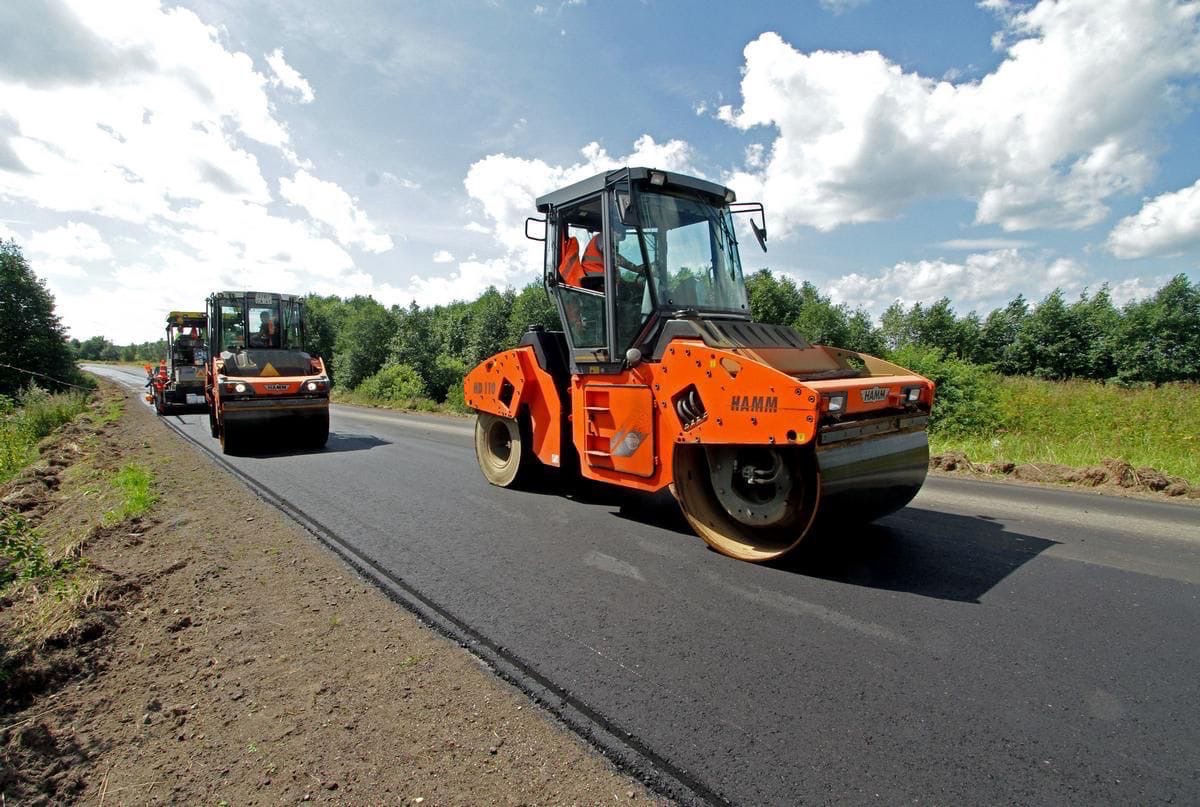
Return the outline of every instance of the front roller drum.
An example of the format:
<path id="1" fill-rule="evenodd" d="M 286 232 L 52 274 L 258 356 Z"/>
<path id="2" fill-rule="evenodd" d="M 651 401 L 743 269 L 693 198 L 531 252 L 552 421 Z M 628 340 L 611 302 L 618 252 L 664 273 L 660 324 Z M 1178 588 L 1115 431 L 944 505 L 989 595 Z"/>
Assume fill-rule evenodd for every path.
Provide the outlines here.
<path id="1" fill-rule="evenodd" d="M 797 547 L 809 533 L 814 523 L 820 496 L 820 480 L 812 453 L 798 447 L 677 445 L 673 461 L 674 493 L 689 524 L 713 549 L 737 559 L 759 562 L 775 559 Z"/>
<path id="2" fill-rule="evenodd" d="M 734 558 L 758 562 L 772 560 L 793 550 L 818 529 L 837 524 L 863 524 L 897 511 L 907 505 L 921 488 L 928 470 L 928 440 L 925 431 L 910 431 L 813 449 L 807 447 L 679 445 L 674 452 L 674 492 L 687 521 L 711 547 Z"/>

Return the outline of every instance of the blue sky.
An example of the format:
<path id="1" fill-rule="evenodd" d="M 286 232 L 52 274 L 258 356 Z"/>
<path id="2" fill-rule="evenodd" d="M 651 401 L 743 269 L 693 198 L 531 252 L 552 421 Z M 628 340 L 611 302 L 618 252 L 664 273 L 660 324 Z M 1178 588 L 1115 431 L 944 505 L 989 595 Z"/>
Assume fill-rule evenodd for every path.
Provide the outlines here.
<path id="1" fill-rule="evenodd" d="M 770 253 L 743 239 L 746 269 L 765 266 L 814 283 L 840 301 L 878 313 L 896 298 L 908 303 L 950 296 L 960 312 L 989 309 L 1020 293 L 1037 300 L 1057 286 L 1072 294 L 1108 282 L 1119 302 L 1146 294 L 1179 271 L 1200 279 L 1200 4 L 1173 0 L 900 3 L 881 0 L 741 3 L 483 0 L 435 3 L 190 0 L 182 3 L 9 0 L 0 11 L 0 25 L 14 45 L 0 53 L 0 237 L 15 238 L 56 295 L 65 323 L 76 337 L 101 333 L 121 343 L 155 338 L 166 309 L 199 307 L 208 290 L 235 287 L 373 295 L 387 304 L 472 298 L 489 284 L 520 286 L 537 277 L 541 257 L 521 233 L 535 195 L 607 168 L 633 162 L 701 174 L 767 203 Z"/>

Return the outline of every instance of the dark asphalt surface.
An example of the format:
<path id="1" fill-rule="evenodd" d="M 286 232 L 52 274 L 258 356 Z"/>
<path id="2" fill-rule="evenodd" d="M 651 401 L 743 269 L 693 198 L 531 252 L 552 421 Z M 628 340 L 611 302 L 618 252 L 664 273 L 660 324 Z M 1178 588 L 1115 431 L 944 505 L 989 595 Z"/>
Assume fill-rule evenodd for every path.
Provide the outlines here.
<path id="1" fill-rule="evenodd" d="M 469 421 L 333 407 L 331 439 L 325 452 L 233 458 L 234 465 L 283 496 L 393 573 L 724 799 L 741 804 L 821 803 L 1200 803 L 1200 507 L 932 477 L 911 507 L 783 567 L 757 566 L 720 557 L 689 532 L 669 497 L 649 497 L 617 491 L 584 499 L 490 488 L 476 467 Z M 177 417 L 190 434 L 217 451 L 203 414 Z M 123 378 L 114 368 L 95 368 L 101 375 Z"/>

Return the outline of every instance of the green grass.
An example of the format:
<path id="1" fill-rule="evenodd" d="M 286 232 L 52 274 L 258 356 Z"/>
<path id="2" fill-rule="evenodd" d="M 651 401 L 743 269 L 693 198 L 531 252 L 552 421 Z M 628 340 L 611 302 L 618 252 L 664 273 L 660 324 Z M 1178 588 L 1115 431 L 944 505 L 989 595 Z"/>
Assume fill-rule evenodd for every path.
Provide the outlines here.
<path id="1" fill-rule="evenodd" d="M 153 487 L 153 476 L 148 470 L 134 464 L 127 464 L 118 471 L 113 480 L 114 484 L 122 494 L 122 503 L 104 514 L 104 524 L 109 525 L 140 516 L 147 512 L 157 500 Z"/>
<path id="2" fill-rule="evenodd" d="M 52 394 L 35 387 L 20 392 L 16 400 L 0 395 L 0 483 L 9 480 L 37 457 L 36 445 L 40 440 L 87 409 L 89 400 L 88 396 L 81 392 Z"/>
<path id="3" fill-rule="evenodd" d="M 1169 384 L 1154 388 L 1125 388 L 1088 381 L 1053 382 L 1021 377 L 999 379 L 1000 426 L 993 431 L 971 435 L 933 435 L 933 451 L 959 450 L 976 462 L 1058 463 L 1077 467 L 1094 465 L 1106 458 L 1122 459 L 1136 467 L 1147 466 L 1200 485 L 1200 384 Z"/>

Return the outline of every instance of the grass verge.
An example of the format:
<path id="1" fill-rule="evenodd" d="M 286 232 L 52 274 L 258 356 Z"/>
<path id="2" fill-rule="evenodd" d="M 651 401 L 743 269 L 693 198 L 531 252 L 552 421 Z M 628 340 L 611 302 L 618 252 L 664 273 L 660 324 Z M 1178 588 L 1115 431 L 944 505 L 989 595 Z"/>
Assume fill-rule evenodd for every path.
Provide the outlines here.
<path id="1" fill-rule="evenodd" d="M 1076 467 L 1094 466 L 1107 458 L 1121 459 L 1136 467 L 1148 466 L 1200 485 L 1200 384 L 1168 384 L 1157 387 L 1132 389 L 1089 381 L 1050 382 L 1031 378 L 1018 377 L 998 379 L 999 426 L 983 434 L 935 434 L 931 437 L 933 452 L 961 451 L 974 462 L 1056 463 Z"/>
<path id="2" fill-rule="evenodd" d="M 88 408 L 89 396 L 81 392 L 74 392 L 53 394 L 36 387 L 30 387 L 20 393 L 16 399 L 0 396 L 0 483 L 9 480 L 37 457 L 36 447 L 38 442 L 58 427 L 70 421 Z"/>
<path id="3" fill-rule="evenodd" d="M 146 468 L 133 464 L 127 464 L 118 471 L 113 481 L 122 496 L 120 505 L 104 513 L 103 523 L 107 526 L 138 517 L 148 512 L 157 500 L 153 487 L 153 476 Z"/>

